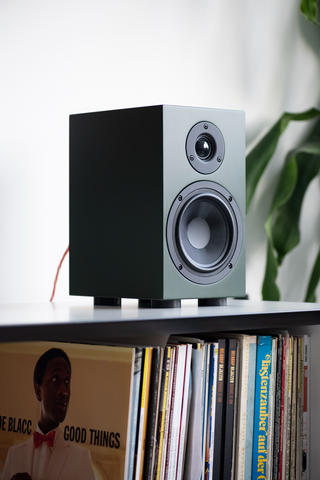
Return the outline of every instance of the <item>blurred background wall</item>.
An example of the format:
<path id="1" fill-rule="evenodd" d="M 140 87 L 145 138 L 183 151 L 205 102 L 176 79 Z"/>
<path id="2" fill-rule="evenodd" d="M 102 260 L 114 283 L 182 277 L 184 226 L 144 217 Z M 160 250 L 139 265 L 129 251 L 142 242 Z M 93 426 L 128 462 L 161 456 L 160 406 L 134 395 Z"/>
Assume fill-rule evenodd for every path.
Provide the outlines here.
<path id="1" fill-rule="evenodd" d="M 320 30 L 306 21 L 300 12 L 298 0 L 229 0 L 63 0 L 1 0 L 0 5 L 0 269 L 0 303 L 49 301 L 58 264 L 68 244 L 68 115 L 74 113 L 158 104 L 168 104 L 245 110 L 248 150 L 284 111 L 298 112 L 320 104 Z M 259 186 L 247 217 L 247 291 L 251 300 L 259 300 L 264 271 L 266 246 L 264 226 L 278 173 L 288 149 L 292 148 L 310 126 L 291 123 L 277 148 L 274 161 L 269 165 L 264 180 Z M 320 236 L 320 186 L 318 177 L 311 185 L 302 210 L 302 243 L 285 261 L 279 277 L 283 300 L 303 301 L 309 272 L 317 253 Z M 61 270 L 55 300 L 68 300 L 68 257 Z M 316 292 L 320 301 L 320 287 Z"/>

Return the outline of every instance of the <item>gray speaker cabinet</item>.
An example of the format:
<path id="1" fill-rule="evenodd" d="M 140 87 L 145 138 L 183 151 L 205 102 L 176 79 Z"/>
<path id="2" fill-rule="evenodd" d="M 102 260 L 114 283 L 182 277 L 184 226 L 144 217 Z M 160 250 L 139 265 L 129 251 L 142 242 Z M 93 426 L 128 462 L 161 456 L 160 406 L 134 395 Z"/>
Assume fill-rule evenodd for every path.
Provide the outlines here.
<path id="1" fill-rule="evenodd" d="M 110 299 L 137 298 L 143 301 L 159 301 L 166 305 L 166 301 L 195 298 L 214 304 L 215 299 L 245 296 L 245 117 L 242 111 L 161 105 L 155 106 L 70 115 L 70 295 L 93 296 L 98 304 Z"/>

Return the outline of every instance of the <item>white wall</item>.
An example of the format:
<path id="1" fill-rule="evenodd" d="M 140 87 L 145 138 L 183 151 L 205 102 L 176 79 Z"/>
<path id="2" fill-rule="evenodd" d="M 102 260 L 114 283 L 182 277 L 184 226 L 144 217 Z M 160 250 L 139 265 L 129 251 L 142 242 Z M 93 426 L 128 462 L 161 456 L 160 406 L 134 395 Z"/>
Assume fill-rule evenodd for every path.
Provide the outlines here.
<path id="1" fill-rule="evenodd" d="M 0 5 L 0 244 L 0 303 L 48 301 L 50 297 L 57 266 L 68 244 L 68 115 L 74 113 L 163 103 L 237 109 L 246 110 L 248 146 L 276 120 L 283 110 L 298 111 L 319 105 L 320 93 L 319 30 L 306 22 L 298 10 L 298 0 L 231 0 L 227 2 L 223 0 L 58 0 L 51 2 L 44 0 L 1 0 Z M 263 183 L 257 193 L 257 202 L 247 217 L 247 290 L 251 299 L 259 299 L 264 266 L 265 249 L 263 225 L 273 192 Z M 295 253 L 299 267 L 298 272 L 304 275 L 318 247 L 312 237 L 320 238 L 319 201 L 319 180 L 316 180 L 305 207 L 303 223 L 306 231 L 306 246 Z M 281 278 L 285 299 L 302 300 L 306 282 L 304 278 L 298 280 L 290 265 L 285 265 Z M 268 169 L 267 178 L 276 176 L 285 153 L 301 135 L 303 127 L 295 125 L 289 128 L 279 146 L 275 163 Z M 68 300 L 68 261 L 62 267 L 55 300 Z"/>

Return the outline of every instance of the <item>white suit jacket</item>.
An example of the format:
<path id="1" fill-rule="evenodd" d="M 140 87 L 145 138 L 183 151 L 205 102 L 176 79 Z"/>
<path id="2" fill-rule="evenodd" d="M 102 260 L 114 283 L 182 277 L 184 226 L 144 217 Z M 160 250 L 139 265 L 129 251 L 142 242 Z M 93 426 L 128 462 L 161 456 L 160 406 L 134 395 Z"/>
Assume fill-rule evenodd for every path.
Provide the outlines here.
<path id="1" fill-rule="evenodd" d="M 55 440 L 51 458 L 49 466 L 45 480 L 94 480 L 95 478 L 92 467 L 90 453 L 88 449 L 64 440 L 61 429 Z M 23 443 L 10 448 L 7 457 L 2 475 L 0 480 L 10 480 L 13 475 L 20 472 L 27 472 L 31 477 L 32 471 L 33 454 L 34 452 L 33 437 L 31 437 Z"/>

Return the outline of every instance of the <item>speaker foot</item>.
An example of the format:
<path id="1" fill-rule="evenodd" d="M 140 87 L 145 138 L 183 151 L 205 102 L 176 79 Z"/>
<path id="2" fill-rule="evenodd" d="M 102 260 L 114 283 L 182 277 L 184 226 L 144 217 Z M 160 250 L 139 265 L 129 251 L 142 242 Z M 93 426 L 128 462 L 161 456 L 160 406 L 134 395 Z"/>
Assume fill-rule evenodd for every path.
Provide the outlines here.
<path id="1" fill-rule="evenodd" d="M 138 302 L 138 307 L 141 308 L 151 308 L 152 301 L 149 299 L 139 299 Z"/>
<path id="2" fill-rule="evenodd" d="M 226 306 L 227 304 L 227 298 L 201 298 L 203 299 L 198 299 L 198 306 Z"/>
<path id="3" fill-rule="evenodd" d="M 176 299 L 174 300 L 151 300 L 151 308 L 180 308 L 181 306 L 181 301 L 180 299 Z"/>
<path id="4" fill-rule="evenodd" d="M 121 298 L 115 297 L 117 298 L 110 298 L 98 297 L 94 297 L 94 306 L 110 306 L 121 307 Z"/>

